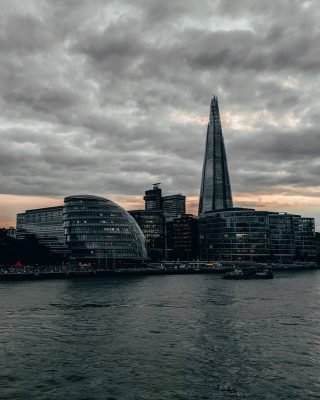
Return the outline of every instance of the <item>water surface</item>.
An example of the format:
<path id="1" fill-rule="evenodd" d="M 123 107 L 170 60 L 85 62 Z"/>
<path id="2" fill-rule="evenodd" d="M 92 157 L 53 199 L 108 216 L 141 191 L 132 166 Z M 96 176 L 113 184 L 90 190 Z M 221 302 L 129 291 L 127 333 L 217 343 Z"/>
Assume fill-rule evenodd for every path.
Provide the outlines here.
<path id="1" fill-rule="evenodd" d="M 214 275 L 156 276 L 151 277 L 85 279 L 27 282 L 0 282 L 0 399 L 29 400 L 147 399 L 320 399 L 320 270 L 296 273 L 277 273 L 274 280 L 258 281 L 225 281 Z"/>

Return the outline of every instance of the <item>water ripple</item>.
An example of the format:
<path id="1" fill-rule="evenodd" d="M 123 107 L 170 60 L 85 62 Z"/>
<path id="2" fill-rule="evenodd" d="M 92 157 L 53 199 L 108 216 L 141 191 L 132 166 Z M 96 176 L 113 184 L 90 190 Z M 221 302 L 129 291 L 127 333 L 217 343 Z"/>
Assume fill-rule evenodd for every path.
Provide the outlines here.
<path id="1" fill-rule="evenodd" d="M 214 276 L 184 276 L 150 277 L 124 280 L 100 279 L 23 283 L 0 286 L 0 400 L 59 400 L 67 398 L 79 400 L 139 399 L 244 399 L 255 400 L 302 399 L 311 400 L 319 398 L 320 386 L 319 374 L 320 368 L 320 271 L 296 274 L 281 274 L 271 282 L 229 282 Z"/>

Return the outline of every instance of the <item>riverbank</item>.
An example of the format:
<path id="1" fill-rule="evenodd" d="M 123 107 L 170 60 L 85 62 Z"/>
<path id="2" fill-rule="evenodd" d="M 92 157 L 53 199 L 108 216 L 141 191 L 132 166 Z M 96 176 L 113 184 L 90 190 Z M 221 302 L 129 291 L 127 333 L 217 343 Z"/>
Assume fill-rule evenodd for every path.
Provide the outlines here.
<path id="1" fill-rule="evenodd" d="M 12 268 L 8 269 L 2 269 L 0 272 L 0 281 L 14 281 L 37 280 L 60 279 L 90 278 L 103 277 L 111 277 L 153 275 L 175 275 L 198 274 L 223 274 L 233 269 L 235 264 L 216 266 L 203 266 L 173 263 L 169 264 L 153 264 L 152 267 L 136 268 L 125 268 L 109 270 L 103 269 L 80 270 L 78 269 L 67 269 L 64 267 L 43 268 L 39 267 L 34 268 L 30 267 L 24 270 L 18 269 L 16 270 Z M 272 264 L 273 271 L 300 271 L 320 269 L 320 265 L 312 263 L 298 264 Z M 248 268 L 257 268 L 265 266 L 265 264 L 257 265 Z"/>

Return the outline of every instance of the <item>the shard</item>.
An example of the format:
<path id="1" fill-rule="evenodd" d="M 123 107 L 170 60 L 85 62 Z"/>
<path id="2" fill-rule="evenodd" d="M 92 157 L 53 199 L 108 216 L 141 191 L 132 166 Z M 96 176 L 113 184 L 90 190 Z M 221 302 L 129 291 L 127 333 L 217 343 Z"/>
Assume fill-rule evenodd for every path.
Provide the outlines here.
<path id="1" fill-rule="evenodd" d="M 231 187 L 229 177 L 227 161 L 223 137 L 219 112 L 218 100 L 216 96 L 214 96 L 211 101 L 210 107 L 209 124 L 208 122 L 205 154 L 202 175 L 199 208 L 199 214 L 222 209 L 232 208 L 233 206 Z"/>

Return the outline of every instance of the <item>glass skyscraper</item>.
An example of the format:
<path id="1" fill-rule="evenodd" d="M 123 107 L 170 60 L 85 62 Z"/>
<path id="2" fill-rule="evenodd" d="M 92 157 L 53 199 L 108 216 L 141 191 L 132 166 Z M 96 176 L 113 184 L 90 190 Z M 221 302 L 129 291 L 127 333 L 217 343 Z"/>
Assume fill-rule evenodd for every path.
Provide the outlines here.
<path id="1" fill-rule="evenodd" d="M 253 209 L 233 208 L 232 196 L 225 149 L 221 126 L 217 96 L 214 96 L 211 101 L 201 185 L 199 209 L 200 255 L 202 260 L 254 261 L 261 262 L 274 261 L 272 262 L 314 261 L 316 256 L 314 219 L 291 214 L 265 211 L 257 211 Z"/>
<path id="2" fill-rule="evenodd" d="M 227 161 L 223 137 L 219 112 L 218 100 L 216 96 L 211 99 L 209 121 L 207 129 L 207 134 L 204 161 L 202 175 L 201 188 L 199 206 L 199 214 L 224 209 L 232 208 L 233 204 L 228 169 Z"/>

